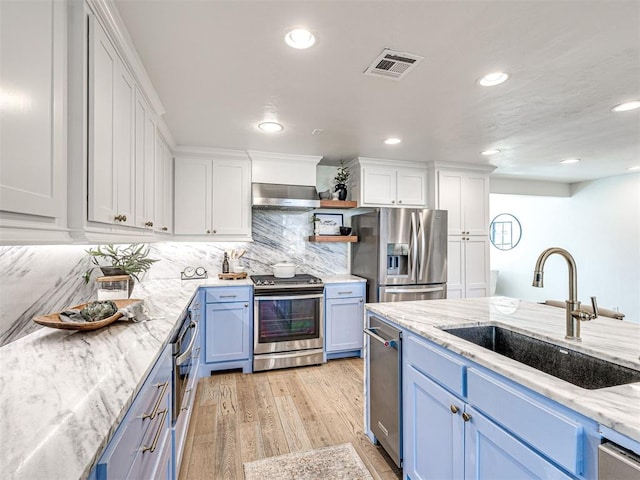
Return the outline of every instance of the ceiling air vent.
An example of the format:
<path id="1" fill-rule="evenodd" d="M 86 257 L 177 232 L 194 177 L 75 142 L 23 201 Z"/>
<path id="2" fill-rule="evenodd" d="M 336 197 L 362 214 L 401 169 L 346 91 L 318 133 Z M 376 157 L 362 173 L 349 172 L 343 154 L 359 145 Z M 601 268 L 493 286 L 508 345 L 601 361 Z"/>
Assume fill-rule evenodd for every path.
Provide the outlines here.
<path id="1" fill-rule="evenodd" d="M 364 72 L 365 75 L 378 76 L 398 80 L 402 78 L 425 58 L 418 55 L 396 51 L 389 49 L 384 49 L 383 51 Z"/>

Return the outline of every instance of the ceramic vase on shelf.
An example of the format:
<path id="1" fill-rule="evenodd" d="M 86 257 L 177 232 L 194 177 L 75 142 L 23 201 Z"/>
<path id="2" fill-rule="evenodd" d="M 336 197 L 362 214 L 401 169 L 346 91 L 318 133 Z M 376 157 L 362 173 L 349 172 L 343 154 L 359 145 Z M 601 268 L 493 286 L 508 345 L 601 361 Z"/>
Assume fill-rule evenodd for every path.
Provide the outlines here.
<path id="1" fill-rule="evenodd" d="M 344 184 L 336 184 L 335 188 L 335 192 L 339 193 L 338 194 L 338 200 L 342 201 L 346 200 L 347 194 L 347 186 Z"/>

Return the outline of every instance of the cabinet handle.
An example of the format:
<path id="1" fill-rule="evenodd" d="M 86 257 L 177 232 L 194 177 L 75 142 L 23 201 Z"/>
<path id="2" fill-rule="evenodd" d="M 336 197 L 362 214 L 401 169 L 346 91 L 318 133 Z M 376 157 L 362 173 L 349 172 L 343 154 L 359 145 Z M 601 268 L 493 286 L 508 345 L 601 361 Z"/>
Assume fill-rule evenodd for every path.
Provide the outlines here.
<path id="1" fill-rule="evenodd" d="M 169 383 L 168 380 L 162 384 L 154 385 L 158 388 L 162 389 L 158 397 L 151 413 L 150 414 L 144 413 L 142 419 L 144 420 L 148 418 L 153 419 L 157 415 L 160 404 L 164 396 Z"/>
<path id="2" fill-rule="evenodd" d="M 189 406 L 188 406 L 192 390 L 193 389 L 188 389 L 185 391 L 185 395 L 189 395 L 188 399 L 185 403 L 187 406 L 182 407 L 181 410 L 181 411 L 185 411 L 189 409 Z"/>
<path id="3" fill-rule="evenodd" d="M 126 216 L 122 215 L 116 215 L 114 218 L 114 220 L 119 222 L 124 221 L 126 221 Z"/>
<path id="4" fill-rule="evenodd" d="M 341 291 L 343 292 L 338 292 L 339 295 L 351 294 L 354 292 L 350 291 Z"/>
<path id="5" fill-rule="evenodd" d="M 158 428 L 156 432 L 151 446 L 149 447 L 144 446 L 142 450 L 143 455 L 146 451 L 153 453 L 155 450 L 162 430 L 165 423 L 168 412 L 168 409 L 165 408 L 162 412 L 158 412 L 163 414 L 162 420 L 159 424 Z"/>
<path id="6" fill-rule="evenodd" d="M 457 414 L 459 411 L 459 407 L 456 406 L 452 404 L 451 406 L 450 404 L 450 409 L 453 414 Z"/>
<path id="7" fill-rule="evenodd" d="M 462 415 L 462 417 L 465 422 L 469 422 L 471 419 L 472 418 L 471 415 L 466 412 L 465 411 Z"/>
<path id="8" fill-rule="evenodd" d="M 220 298 L 236 298 L 236 295 L 221 295 Z"/>
<path id="9" fill-rule="evenodd" d="M 160 229 L 163 231 L 168 231 L 168 227 L 165 226 Z"/>
<path id="10" fill-rule="evenodd" d="M 143 224 L 147 227 L 153 227 L 153 223 L 152 221 L 148 221 Z"/>

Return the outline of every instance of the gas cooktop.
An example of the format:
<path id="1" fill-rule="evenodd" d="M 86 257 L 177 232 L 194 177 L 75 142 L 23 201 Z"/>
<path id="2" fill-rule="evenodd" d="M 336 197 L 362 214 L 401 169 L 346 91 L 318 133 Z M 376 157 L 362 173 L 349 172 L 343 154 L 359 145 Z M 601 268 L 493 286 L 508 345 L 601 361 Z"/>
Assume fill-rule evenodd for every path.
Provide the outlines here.
<path id="1" fill-rule="evenodd" d="M 320 278 L 307 274 L 298 274 L 293 277 L 287 278 L 279 278 L 272 275 L 251 275 L 250 277 L 256 287 L 263 288 L 275 287 L 280 288 L 305 288 L 323 286 L 323 282 Z"/>

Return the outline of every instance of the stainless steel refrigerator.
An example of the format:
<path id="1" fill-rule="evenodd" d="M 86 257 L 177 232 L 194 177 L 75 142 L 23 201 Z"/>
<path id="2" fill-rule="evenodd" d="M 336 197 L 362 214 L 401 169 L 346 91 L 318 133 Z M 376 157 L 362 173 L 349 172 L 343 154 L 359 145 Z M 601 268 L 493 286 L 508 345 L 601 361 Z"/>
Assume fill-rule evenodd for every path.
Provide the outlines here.
<path id="1" fill-rule="evenodd" d="M 355 234 L 359 236 L 359 241 L 352 246 L 351 273 L 367 279 L 367 302 L 385 302 L 436 299 L 446 298 L 447 266 L 447 210 L 381 208 L 352 217 L 352 226 Z"/>

